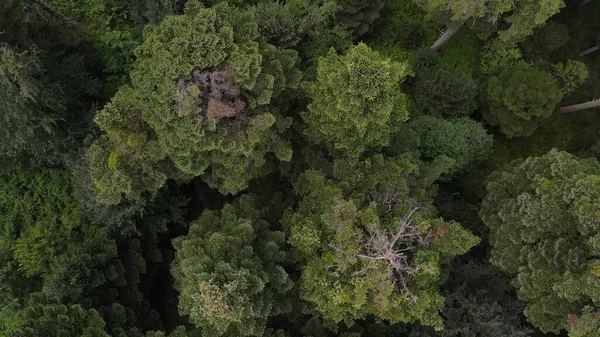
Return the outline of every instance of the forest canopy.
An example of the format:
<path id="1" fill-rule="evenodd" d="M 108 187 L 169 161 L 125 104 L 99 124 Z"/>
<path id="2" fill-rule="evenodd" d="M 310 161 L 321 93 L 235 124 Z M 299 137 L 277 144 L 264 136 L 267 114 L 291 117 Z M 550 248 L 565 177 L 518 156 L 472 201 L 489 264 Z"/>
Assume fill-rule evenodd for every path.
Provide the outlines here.
<path id="1" fill-rule="evenodd" d="M 1 0 L 0 5 L 0 334 L 4 337 L 600 337 L 600 11 L 599 0 Z"/>

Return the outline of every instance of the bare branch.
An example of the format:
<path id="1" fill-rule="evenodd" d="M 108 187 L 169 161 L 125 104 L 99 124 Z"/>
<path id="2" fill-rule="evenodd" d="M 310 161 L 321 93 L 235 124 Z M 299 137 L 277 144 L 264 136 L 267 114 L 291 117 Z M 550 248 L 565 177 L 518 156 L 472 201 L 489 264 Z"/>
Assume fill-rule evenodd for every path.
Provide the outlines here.
<path id="1" fill-rule="evenodd" d="M 69 28 L 74 28 L 76 27 L 75 23 L 68 18 L 63 15 L 48 4 L 41 0 L 31 0 L 32 4 L 50 14 L 60 21 L 63 25 Z"/>

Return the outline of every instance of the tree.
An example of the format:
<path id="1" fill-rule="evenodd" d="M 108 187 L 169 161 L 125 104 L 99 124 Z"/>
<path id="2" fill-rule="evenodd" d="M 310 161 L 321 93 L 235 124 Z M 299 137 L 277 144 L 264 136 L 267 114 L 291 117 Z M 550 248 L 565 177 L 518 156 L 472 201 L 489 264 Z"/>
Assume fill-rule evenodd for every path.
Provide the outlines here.
<path id="1" fill-rule="evenodd" d="M 0 223 L 0 240 L 11 252 L 10 260 L 14 260 L 27 278 L 41 278 L 40 290 L 46 295 L 52 298 L 75 300 L 106 282 L 118 278 L 114 271 L 117 255 L 116 242 L 111 239 L 108 228 L 88 223 L 85 218 L 80 204 L 72 195 L 69 172 L 63 171 L 30 172 L 21 170 L 14 170 L 0 174 Z"/>
<path id="2" fill-rule="evenodd" d="M 3 321 L 0 325 L 0 336 L 7 336 L 32 337 L 43 336 L 82 337 L 110 337 L 105 331 L 105 323 L 100 315 L 94 309 L 86 309 L 77 304 L 69 305 L 65 305 L 48 299 L 39 294 L 32 294 L 26 306 L 5 321 L 3 316 Z"/>
<path id="3" fill-rule="evenodd" d="M 548 59 L 551 54 L 555 51 L 566 45 L 570 39 L 568 27 L 566 25 L 553 21 L 549 21 L 544 25 L 535 29 L 533 34 L 520 44 L 527 58 L 536 61 L 540 59 Z"/>
<path id="4" fill-rule="evenodd" d="M 290 118 L 283 118 L 272 103 L 272 99 L 283 92 L 298 85 L 300 74 L 296 68 L 297 52 L 286 49 L 278 49 L 262 41 L 251 13 L 219 4 L 210 9 L 203 8 L 199 1 L 188 1 L 185 15 L 167 17 L 159 26 L 149 26 L 145 33 L 145 42 L 136 50 L 137 60 L 131 75 L 132 85 L 121 88 L 111 103 L 96 115 L 96 122 L 106 134 L 96 141 L 88 152 L 94 182 L 101 192 L 100 197 L 103 202 L 111 204 L 118 203 L 123 197 L 136 199 L 146 192 L 154 193 L 167 178 L 188 179 L 199 176 L 211 186 L 224 194 L 235 194 L 246 188 L 250 179 L 269 173 L 265 164 L 272 153 L 278 160 L 289 161 L 291 156 L 291 148 L 281 135 L 291 122 Z"/>
<path id="5" fill-rule="evenodd" d="M 435 117 L 427 116 L 420 116 L 409 122 L 406 127 L 415 132 L 418 140 L 417 148 L 420 153 L 421 159 L 430 162 L 442 156 L 450 157 L 454 162 L 454 166 L 450 174 L 461 172 L 465 170 L 471 163 L 486 157 L 492 148 L 493 140 L 492 136 L 488 134 L 483 126 L 479 123 L 469 118 L 465 117 L 447 120 Z"/>
<path id="6" fill-rule="evenodd" d="M 482 99 L 486 107 L 483 116 L 490 125 L 499 125 L 502 132 L 508 137 L 525 137 L 531 135 L 538 127 L 542 121 L 546 119 L 553 113 L 556 106 L 562 98 L 563 94 L 558 87 L 556 80 L 550 75 L 524 62 L 520 62 L 515 65 L 502 70 L 499 75 L 490 77 L 483 88 Z"/>
<path id="7" fill-rule="evenodd" d="M 581 52 L 580 56 L 582 57 L 597 51 L 600 50 L 600 42 L 598 42 L 598 44 L 585 50 Z M 600 33 L 597 40 L 600 41 Z"/>
<path id="8" fill-rule="evenodd" d="M 499 38 L 504 42 L 518 42 L 532 33 L 534 28 L 541 26 L 552 16 L 557 13 L 564 5 L 563 0 L 483 0 L 472 1 L 452 0 L 413 0 L 432 16 L 447 22 L 448 29 L 431 48 L 438 49 L 446 42 L 469 20 L 475 22 L 485 20 L 495 23 L 500 19 L 510 25 L 508 28 L 499 32 Z"/>
<path id="9" fill-rule="evenodd" d="M 492 263 L 512 277 L 520 299 L 526 304 L 524 313 L 530 322 L 543 331 L 556 333 L 569 327 L 567 319 L 568 314 L 578 314 L 590 301 L 597 302 L 599 294 L 598 278 L 600 266 L 597 259 L 599 254 L 598 235 L 598 209 L 600 194 L 600 164 L 594 159 L 580 159 L 564 152 L 553 150 L 541 157 L 532 157 L 524 161 L 517 161 L 491 174 L 486 184 L 487 192 L 481 206 L 480 217 L 490 230 L 490 243 L 492 247 Z"/>
<path id="10" fill-rule="evenodd" d="M 268 318 L 289 310 L 286 294 L 293 284 L 283 266 L 286 260 L 285 239 L 283 232 L 271 231 L 267 222 L 263 218 L 263 213 L 250 196 L 242 196 L 235 202 L 225 206 L 219 211 L 206 210 L 196 221 L 191 224 L 189 233 L 175 242 L 176 253 L 172 271 L 176 281 L 175 287 L 180 291 L 179 303 L 180 313 L 190 316 L 191 322 L 201 328 L 205 336 L 233 335 L 238 336 L 262 336 Z"/>
<path id="11" fill-rule="evenodd" d="M 598 312 L 591 306 L 586 306 L 582 311 L 582 315 L 572 314 L 568 314 L 569 328 L 569 337 L 581 337 L 596 336 L 600 335 L 600 316 Z"/>
<path id="12" fill-rule="evenodd" d="M 290 233 L 290 242 L 298 255 L 301 271 L 300 296 L 314 306 L 314 312 L 327 321 L 350 323 L 371 314 L 379 318 L 393 322 L 412 322 L 417 320 L 440 329 L 442 322 L 437 312 L 443 305 L 443 297 L 438 293 L 440 263 L 464 252 L 477 243 L 477 239 L 454 222 L 446 222 L 430 214 L 429 196 L 415 180 L 423 179 L 417 164 L 408 156 L 386 159 L 379 155 L 352 168 L 340 161 L 341 167 L 334 168 L 339 181 L 329 179 L 323 172 L 310 170 L 302 174 L 294 187 L 301 200 L 296 208 L 287 212 L 283 222 Z"/>
<path id="13" fill-rule="evenodd" d="M 0 113 L 3 117 L 0 121 L 0 156 L 13 160 L 18 160 L 22 157 L 31 157 L 33 162 L 56 157 L 57 144 L 54 137 L 56 120 L 64 115 L 65 104 L 60 98 L 62 94 L 61 87 L 46 78 L 36 49 L 20 53 L 14 51 L 7 44 L 0 44 Z"/>
<path id="14" fill-rule="evenodd" d="M 119 0 L 120 6 L 126 9 L 129 15 L 129 20 L 132 21 L 135 26 L 137 31 L 141 34 L 145 25 L 150 24 L 157 25 L 168 15 L 172 15 L 179 14 L 182 7 L 185 1 L 179 0 L 139 0 L 131 1 Z"/>
<path id="15" fill-rule="evenodd" d="M 521 61 L 522 61 L 522 54 L 520 48 L 515 44 L 507 44 L 497 40 L 492 40 L 485 45 L 480 55 L 480 62 L 481 70 L 483 74 L 496 76 L 503 70 L 515 65 Z"/>
<path id="16" fill-rule="evenodd" d="M 446 114 L 451 116 L 462 115 L 467 115 L 477 108 L 477 104 L 475 100 L 478 90 L 476 82 L 470 75 L 455 71 L 448 67 L 441 66 L 419 72 L 417 76 L 417 81 L 415 85 L 415 99 L 420 108 L 428 114 L 439 116 Z"/>
<path id="17" fill-rule="evenodd" d="M 250 8 L 257 23 L 260 33 L 267 42 L 282 48 L 289 48 L 296 47 L 307 38 L 316 34 L 320 31 L 329 30 L 327 26 L 333 13 L 330 3 L 328 2 L 320 6 L 313 4 L 309 6 L 304 6 L 298 1 L 288 1 L 284 2 L 272 1 L 263 1 Z"/>
<path id="18" fill-rule="evenodd" d="M 339 55 L 333 50 L 318 61 L 316 80 L 308 85 L 308 93 L 311 99 L 307 111 L 300 114 L 306 123 L 305 135 L 310 142 L 317 144 L 324 144 L 332 154 L 358 158 L 365 150 L 379 148 L 389 144 L 391 136 L 408 115 L 406 107 L 405 97 L 400 90 L 400 81 L 410 72 L 407 65 L 393 62 L 380 56 L 366 45 L 361 43 L 353 47 L 344 55 Z"/>
<path id="19" fill-rule="evenodd" d="M 566 95 L 574 92 L 587 80 L 589 75 L 587 67 L 583 62 L 571 60 L 567 60 L 566 64 L 562 62 L 552 66 L 552 74 L 557 80 L 560 90 Z"/>
<path id="20" fill-rule="evenodd" d="M 361 36 L 371 31 L 374 23 L 380 16 L 380 12 L 384 6 L 384 2 L 381 0 L 336 0 L 338 7 L 336 15 L 337 20 L 343 25 L 351 29 L 356 35 Z"/>
<path id="21" fill-rule="evenodd" d="M 524 323 L 522 312 L 522 304 L 518 301 L 510 284 L 510 279 L 504 276 L 487 261 L 471 260 L 466 262 L 462 258 L 452 264 L 450 276 L 444 287 L 444 294 L 446 298 L 446 303 L 444 308 L 441 312 L 445 319 L 444 330 L 437 332 L 430 328 L 416 325 L 406 327 L 401 335 L 408 337 L 451 337 L 455 336 L 468 337 L 488 336 L 493 337 L 509 336 L 514 337 L 526 337 L 531 336 L 532 332 Z"/>

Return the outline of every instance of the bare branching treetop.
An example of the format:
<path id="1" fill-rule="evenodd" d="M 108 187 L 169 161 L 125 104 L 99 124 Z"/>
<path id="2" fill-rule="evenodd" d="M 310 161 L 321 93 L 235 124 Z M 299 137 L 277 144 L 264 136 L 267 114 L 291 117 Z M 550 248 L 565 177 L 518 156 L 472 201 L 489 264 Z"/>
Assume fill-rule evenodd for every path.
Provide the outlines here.
<path id="1" fill-rule="evenodd" d="M 334 246 L 337 251 L 348 254 L 350 258 L 354 259 L 362 265 L 360 269 L 353 274 L 357 276 L 365 275 L 377 268 L 376 264 L 386 263 L 387 267 L 387 280 L 394 284 L 395 291 L 407 295 L 414 304 L 418 300 L 418 296 L 412 293 L 409 287 L 409 278 L 418 274 L 422 266 L 415 265 L 411 258 L 411 253 L 419 247 L 428 245 L 443 235 L 443 230 L 440 228 L 434 232 L 430 230 L 425 231 L 413 221 L 412 217 L 419 207 L 414 207 L 403 217 L 398 218 L 398 225 L 394 230 L 383 229 L 378 226 L 370 226 L 360 242 L 360 253 L 349 253 L 345 250 Z"/>

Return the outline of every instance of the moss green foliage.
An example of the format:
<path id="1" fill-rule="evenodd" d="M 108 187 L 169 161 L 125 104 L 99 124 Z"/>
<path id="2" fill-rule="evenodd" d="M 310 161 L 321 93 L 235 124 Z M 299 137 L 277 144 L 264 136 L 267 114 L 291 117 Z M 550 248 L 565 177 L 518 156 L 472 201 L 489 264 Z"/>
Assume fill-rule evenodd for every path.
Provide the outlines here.
<path id="1" fill-rule="evenodd" d="M 508 137 L 523 137 L 530 136 L 539 126 L 542 122 L 555 112 L 555 109 L 563 94 L 560 90 L 556 81 L 551 75 L 527 63 L 520 62 L 515 65 L 504 69 L 496 76 L 490 76 L 483 88 L 482 98 L 486 106 L 484 113 L 484 118 L 490 125 L 499 125 L 501 131 Z"/>
<path id="2" fill-rule="evenodd" d="M 515 283 L 519 297 L 526 303 L 525 314 L 530 322 L 543 331 L 557 332 L 568 327 L 567 315 L 579 312 L 589 301 L 598 301 L 597 249 L 597 229 L 600 164 L 594 159 L 581 159 L 560 151 L 554 150 L 541 157 L 532 157 L 523 162 L 516 162 L 492 174 L 487 183 L 487 193 L 481 207 L 480 215 L 485 224 L 490 228 L 490 239 L 492 247 L 492 262 L 506 273 L 515 277 Z"/>
<path id="3" fill-rule="evenodd" d="M 534 30 L 534 34 L 528 37 L 521 45 L 527 58 L 535 60 L 545 57 L 547 57 L 557 50 L 566 45 L 570 38 L 568 27 L 565 25 L 554 21 L 550 21 L 545 25 Z"/>
<path id="4" fill-rule="evenodd" d="M 560 90 L 566 95 L 573 93 L 587 80 L 589 75 L 587 67 L 583 62 L 568 59 L 566 63 L 559 63 L 552 66 L 552 73 L 557 80 Z"/>
<path id="5" fill-rule="evenodd" d="M 300 290 L 301 297 L 314 305 L 314 310 L 327 321 L 351 323 L 370 314 L 392 322 L 418 322 L 438 328 L 442 328 L 442 321 L 437 312 L 443 305 L 443 298 L 436 289 L 440 279 L 440 264 L 454 256 L 462 254 L 479 241 L 455 222 L 446 222 L 426 211 L 431 191 L 426 169 L 420 170 L 417 162 L 406 155 L 398 158 L 374 157 L 359 164 L 360 168 L 351 169 L 344 160 L 334 164 L 337 181 L 328 178 L 323 172 L 311 170 L 301 175 L 294 188 L 302 199 L 297 208 L 287 212 L 284 223 L 290 232 L 290 243 L 297 251 L 302 267 Z"/>
<path id="6" fill-rule="evenodd" d="M 479 37 L 472 31 L 465 29 L 466 30 L 461 30 L 444 46 L 440 52 L 440 64 L 455 69 L 456 73 L 467 74 L 476 77 L 479 75 L 479 70 L 480 56 L 483 43 Z"/>
<path id="7" fill-rule="evenodd" d="M 306 123 L 305 136 L 313 143 L 325 145 L 331 153 L 354 157 L 360 156 L 365 150 L 380 148 L 389 144 L 392 135 L 407 116 L 406 99 L 400 88 L 400 81 L 411 72 L 406 64 L 393 62 L 381 56 L 364 44 L 358 44 L 343 55 L 339 55 L 333 50 L 318 61 L 316 81 L 308 84 L 308 90 L 311 100 L 307 111 L 302 113 L 302 117 Z"/>
<path id="8" fill-rule="evenodd" d="M 39 174 L 33 174 L 16 171 L 2 175 L 1 208 L 2 237 L 3 241 L 13 243 L 13 254 L 27 276 L 44 274 L 50 272 L 52 259 L 57 255 L 65 252 L 69 243 L 80 227 L 81 213 L 79 205 L 70 194 L 68 175 L 64 172 L 51 172 Z"/>
<path id="9" fill-rule="evenodd" d="M 15 313 L 15 317 L 9 322 L 0 323 L 0 336 L 10 336 L 31 337 L 44 336 L 79 337 L 108 337 L 111 336 L 104 331 L 105 323 L 100 315 L 94 309 L 86 309 L 77 304 L 71 305 L 65 305 L 46 299 L 42 294 L 33 294 L 26 306 L 18 312 Z"/>
<path id="10" fill-rule="evenodd" d="M 514 44 L 506 44 L 498 40 L 494 40 L 489 42 L 484 46 L 480 56 L 480 66 L 482 74 L 491 75 L 498 75 L 502 70 L 514 65 L 522 60 L 522 54 L 520 49 Z"/>
<path id="11" fill-rule="evenodd" d="M 590 306 L 583 308 L 581 315 L 573 314 L 568 314 L 569 328 L 569 337 L 577 337 L 596 336 L 600 334 L 600 317 L 598 313 Z"/>
<path id="12" fill-rule="evenodd" d="M 182 314 L 189 315 L 192 322 L 202 329 L 205 336 L 219 336 L 223 335 L 252 336 L 262 335 L 268 317 L 279 314 L 289 309 L 289 302 L 284 295 L 290 290 L 292 283 L 282 265 L 285 261 L 285 238 L 282 232 L 269 230 L 269 225 L 263 218 L 262 212 L 250 196 L 242 196 L 237 202 L 227 205 L 220 211 L 205 211 L 190 227 L 190 232 L 184 237 L 175 242 L 176 255 L 173 273 L 177 281 L 176 287 L 180 292 L 179 308 Z"/>
<path id="13" fill-rule="evenodd" d="M 304 40 L 311 36 L 317 34 L 319 30 L 327 30 L 326 26 L 332 15 L 334 10 L 332 3 L 326 3 L 320 6 L 302 6 L 302 0 L 294 0 L 296 1 L 280 2 L 271 1 L 259 2 L 252 10 L 260 32 L 263 37 L 267 42 L 282 48 L 288 48 L 296 46 Z"/>
<path id="14" fill-rule="evenodd" d="M 100 226 L 92 226 L 85 220 L 80 203 L 75 199 L 71 191 L 69 173 L 64 171 L 50 171 L 43 173 L 16 171 L 2 173 L 1 179 L 0 204 L 2 224 L 0 238 L 2 245 L 10 249 L 9 261 L 14 259 L 24 276 L 42 278 L 42 286 L 45 294 L 54 298 L 77 298 L 117 275 L 111 275 L 109 270 L 104 270 L 117 256 L 116 243 L 110 239 L 108 229 Z"/>
<path id="15" fill-rule="evenodd" d="M 178 14 L 183 7 L 185 1 L 181 0 L 118 0 L 119 5 L 127 12 L 127 17 L 134 25 L 137 34 L 141 34 L 145 25 L 150 24 L 159 24 L 166 16 L 171 15 Z"/>
<path id="16" fill-rule="evenodd" d="M 169 177 L 188 177 L 201 176 L 210 185 L 224 193 L 237 193 L 247 187 L 248 181 L 267 172 L 265 165 L 267 153 L 272 153 L 280 160 L 290 160 L 291 150 L 280 134 L 289 126 L 290 121 L 278 114 L 276 107 L 270 105 L 273 98 L 290 88 L 297 86 L 300 74 L 295 68 L 297 53 L 292 50 L 279 49 L 262 41 L 251 13 L 220 5 L 212 9 L 205 9 L 197 2 L 189 1 L 185 15 L 168 17 L 158 26 L 150 26 L 145 32 L 145 42 L 136 50 L 137 60 L 131 75 L 132 86 L 123 87 L 111 102 L 96 117 L 96 121 L 106 134 L 94 144 L 88 153 L 93 171 L 92 176 L 101 193 L 102 200 L 107 203 L 118 203 L 122 197 L 137 198 L 145 191 L 154 192 Z M 115 169 L 107 167 L 107 159 L 113 151 L 118 151 L 120 160 Z M 139 140 L 133 148 L 126 142 L 132 136 Z"/>
<path id="17" fill-rule="evenodd" d="M 477 85 L 474 79 L 466 74 L 457 72 L 444 66 L 431 69 L 424 70 L 419 73 L 415 87 L 415 100 L 422 110 L 427 114 L 438 116 L 445 115 L 453 116 L 470 114 L 477 106 L 475 99 L 478 91 Z"/>
<path id="18" fill-rule="evenodd" d="M 600 163 L 600 112 L 597 108 L 559 114 L 559 108 L 600 98 L 600 59 L 597 52 L 580 55 L 598 44 L 600 1 L 569 0 L 0 0 L 0 337 L 495 337 L 600 337 Z"/>
<path id="19" fill-rule="evenodd" d="M 434 24 L 425 18 L 426 13 L 411 0 L 387 0 L 372 34 L 370 35 L 369 44 L 373 49 L 396 61 L 404 61 L 410 58 L 413 53 L 413 49 L 430 45 L 436 39 L 438 32 Z"/>
<path id="20" fill-rule="evenodd" d="M 451 158 L 454 162 L 453 168 L 450 173 L 455 173 L 463 171 L 471 164 L 476 161 L 485 159 L 491 150 L 493 142 L 492 136 L 488 134 L 481 124 L 465 117 L 447 120 L 429 116 L 422 116 L 410 121 L 407 125 L 408 129 L 414 132 L 418 141 L 416 145 L 422 159 L 428 161 L 433 161 L 443 156 Z"/>
<path id="21" fill-rule="evenodd" d="M 443 331 L 437 332 L 430 328 L 416 325 L 403 329 L 403 336 L 412 337 L 449 337 L 454 336 L 475 337 L 483 335 L 497 337 L 507 336 L 522 337 L 532 336 L 533 331 L 526 326 L 522 317 L 522 305 L 517 299 L 509 279 L 504 276 L 488 262 L 473 260 L 465 263 L 462 258 L 454 263 L 448 280 L 444 288 L 446 303 L 442 313 L 447 320 Z"/>
<path id="22" fill-rule="evenodd" d="M 413 0 L 418 4 L 424 8 L 432 17 L 447 22 L 450 24 L 466 20 L 472 20 L 476 22 L 484 20 L 503 26 L 496 21 L 500 21 L 507 24 L 508 28 L 500 30 L 498 34 L 499 38 L 504 42 L 517 42 L 532 34 L 535 28 L 541 26 L 552 16 L 557 13 L 564 5 L 563 0 L 496 0 L 486 1 L 484 5 L 476 1 L 448 0 Z"/>
<path id="23" fill-rule="evenodd" d="M 114 0 L 84 0 L 80 1 L 68 0 L 52 0 L 51 4 L 64 15 L 78 24 L 88 35 L 94 48 L 104 64 L 103 73 L 107 78 L 106 91 L 112 93 L 121 85 L 125 84 L 134 59 L 133 51 L 139 43 L 134 27 L 128 19 L 128 13 L 135 22 L 137 22 L 136 0 L 130 2 L 131 9 L 129 13 Z"/>
<path id="24" fill-rule="evenodd" d="M 384 2 L 381 0 L 336 0 L 338 7 L 336 15 L 337 20 L 343 25 L 349 28 L 357 35 L 362 35 L 371 31 L 375 22 L 380 17 L 380 12 L 384 6 Z"/>
<path id="25" fill-rule="evenodd" d="M 13 159 L 25 155 L 39 158 L 50 155 L 57 145 L 52 142 L 55 129 L 55 121 L 64 115 L 65 106 L 61 98 L 62 94 L 61 87 L 47 80 L 38 56 L 39 51 L 35 49 L 18 53 L 6 45 L 0 45 L 0 113 L 3 117 L 0 121 L 1 138 L 0 143 L 0 156 Z"/>

